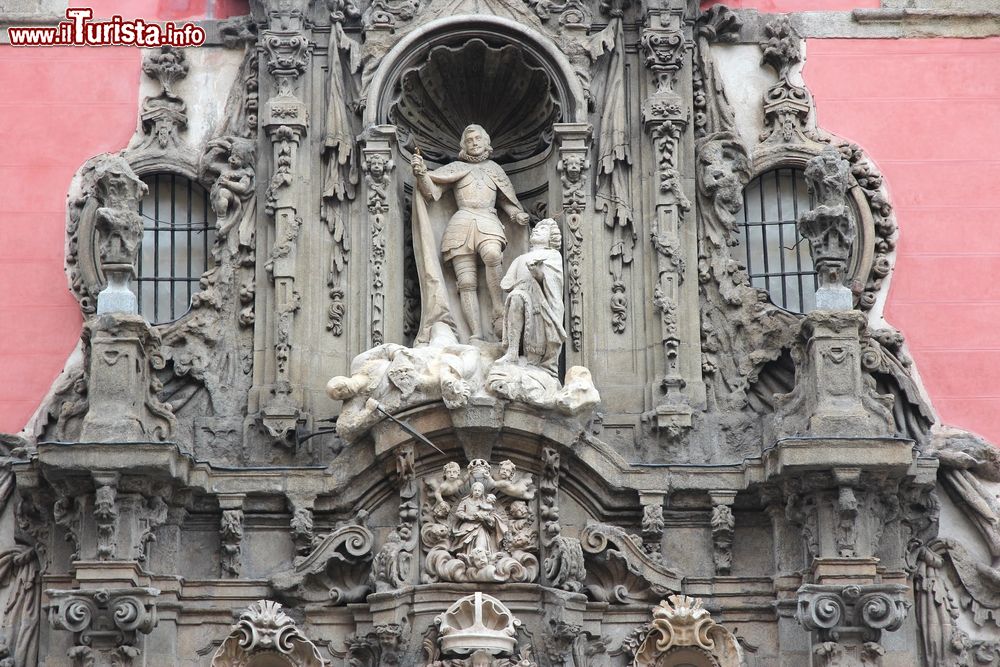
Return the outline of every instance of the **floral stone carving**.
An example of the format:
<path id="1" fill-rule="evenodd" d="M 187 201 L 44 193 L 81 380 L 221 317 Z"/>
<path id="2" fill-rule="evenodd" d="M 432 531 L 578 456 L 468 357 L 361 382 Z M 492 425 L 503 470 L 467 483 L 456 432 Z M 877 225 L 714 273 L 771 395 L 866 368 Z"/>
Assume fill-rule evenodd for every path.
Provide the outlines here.
<path id="1" fill-rule="evenodd" d="M 502 462 L 495 477 L 486 460 L 476 459 L 469 463 L 465 476 L 456 462 L 445 464 L 442 477 L 424 480 L 425 493 L 422 511 L 421 541 L 427 553 L 421 578 L 426 584 L 440 581 L 461 582 L 531 582 L 536 580 L 539 568 L 537 556 L 538 541 L 535 512 L 529 504 L 535 497 L 534 483 L 530 476 L 518 476 L 514 464 L 509 461 Z"/>
<path id="2" fill-rule="evenodd" d="M 292 619 L 283 612 L 281 604 L 267 600 L 261 600 L 250 605 L 233 627 L 232 631 L 213 656 L 211 667 L 242 667 L 256 663 L 255 656 L 272 655 L 277 659 L 277 664 L 286 664 L 296 667 L 324 667 L 330 664 L 321 657 L 317 647 L 302 634 Z M 272 664 L 267 661 L 260 664 Z"/>

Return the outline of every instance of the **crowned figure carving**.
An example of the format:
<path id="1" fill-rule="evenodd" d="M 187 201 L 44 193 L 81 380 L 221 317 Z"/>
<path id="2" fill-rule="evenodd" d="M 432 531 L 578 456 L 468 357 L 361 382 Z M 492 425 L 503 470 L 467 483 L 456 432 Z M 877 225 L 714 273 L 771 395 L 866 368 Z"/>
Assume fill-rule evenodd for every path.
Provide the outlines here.
<path id="1" fill-rule="evenodd" d="M 528 582 L 536 580 L 538 572 L 537 547 L 537 532 L 532 505 L 536 494 L 531 476 L 518 476 L 514 462 L 507 460 L 501 462 L 495 475 L 488 461 L 477 459 L 470 462 L 464 475 L 456 462 L 445 464 L 442 476 L 425 479 L 425 498 L 422 508 L 421 540 L 427 552 L 422 578 L 427 584 L 439 581 L 462 582 Z"/>

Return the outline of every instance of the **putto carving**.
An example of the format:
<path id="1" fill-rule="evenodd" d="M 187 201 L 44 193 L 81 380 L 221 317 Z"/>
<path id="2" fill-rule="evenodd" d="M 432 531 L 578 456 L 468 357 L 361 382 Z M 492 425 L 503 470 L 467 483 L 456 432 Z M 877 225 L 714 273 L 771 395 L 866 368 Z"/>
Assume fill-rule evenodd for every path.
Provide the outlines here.
<path id="1" fill-rule="evenodd" d="M 216 245 L 212 252 L 218 262 L 222 259 L 221 252 L 224 248 L 234 257 L 239 245 L 252 246 L 254 215 L 257 209 L 247 206 L 255 191 L 255 142 L 237 137 L 221 137 L 208 142 L 201 163 L 202 179 L 211 180 L 210 202 L 216 217 Z"/>
<path id="2" fill-rule="evenodd" d="M 634 667 L 654 667 L 663 663 L 661 657 L 669 654 L 671 660 L 678 660 L 683 663 L 708 664 L 733 667 L 744 664 L 741 646 L 732 632 L 715 622 L 708 611 L 703 608 L 702 600 L 682 595 L 671 595 L 653 608 L 653 619 L 644 632 L 633 661 Z"/>
<path id="3" fill-rule="evenodd" d="M 848 310 L 853 306 L 850 292 L 844 285 L 852 248 L 857 234 L 855 227 L 851 220 L 846 200 L 846 191 L 849 185 L 850 168 L 837 149 L 829 146 L 808 162 L 804 174 L 810 192 L 815 195 L 817 202 L 816 207 L 801 214 L 797 223 L 798 232 L 809 241 L 814 264 L 818 272 L 817 308 Z"/>
<path id="4" fill-rule="evenodd" d="M 154 588 L 139 587 L 90 590 L 50 590 L 46 592 L 52 602 L 49 608 L 49 622 L 53 629 L 73 632 L 75 645 L 69 652 L 74 667 L 90 667 L 100 660 L 100 664 L 132 667 L 141 652 L 135 646 L 139 634 L 149 634 L 158 623 L 156 601 L 159 591 Z"/>
<path id="5" fill-rule="evenodd" d="M 535 516 L 532 507 L 536 492 L 530 477 L 517 478 L 515 465 L 509 461 L 502 462 L 495 476 L 486 460 L 477 459 L 470 462 L 464 477 L 457 463 L 450 462 L 445 466 L 442 477 L 425 479 L 425 495 L 422 510 L 421 542 L 427 551 L 422 579 L 426 583 L 441 581 L 470 582 L 534 582 L 538 573 L 538 538 Z"/>
<path id="6" fill-rule="evenodd" d="M 272 655 L 283 664 L 299 667 L 327 667 L 330 663 L 322 657 L 317 646 L 303 635 L 291 618 L 283 612 L 281 604 L 268 600 L 261 600 L 252 604 L 240 616 L 238 623 L 233 626 L 231 632 L 212 657 L 211 667 L 232 667 L 255 664 L 263 658 L 257 656 Z"/>

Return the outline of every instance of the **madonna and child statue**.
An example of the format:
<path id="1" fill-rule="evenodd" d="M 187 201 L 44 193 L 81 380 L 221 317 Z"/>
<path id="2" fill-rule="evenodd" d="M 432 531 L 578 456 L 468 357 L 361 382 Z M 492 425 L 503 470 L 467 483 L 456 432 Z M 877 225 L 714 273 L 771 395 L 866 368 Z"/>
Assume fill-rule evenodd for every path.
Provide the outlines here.
<path id="1" fill-rule="evenodd" d="M 462 132 L 457 160 L 431 171 L 418 151 L 411 160 L 414 189 L 411 220 L 414 256 L 421 294 L 421 323 L 412 347 L 389 342 L 360 354 L 352 361 L 351 375 L 332 378 L 326 389 L 331 398 L 344 401 L 337 432 L 349 442 L 360 438 L 387 412 L 391 413 L 440 400 L 448 409 L 462 409 L 473 396 L 520 402 L 573 417 L 587 417 L 600 400 L 587 368 L 578 366 L 568 368 L 564 384 L 558 378 L 559 358 L 566 335 L 561 231 L 555 219 L 542 219 L 528 232 L 528 251 L 511 258 L 510 237 L 523 238 L 530 218 L 521 205 L 508 175 L 491 157 L 490 137 L 484 128 L 473 123 Z"/>

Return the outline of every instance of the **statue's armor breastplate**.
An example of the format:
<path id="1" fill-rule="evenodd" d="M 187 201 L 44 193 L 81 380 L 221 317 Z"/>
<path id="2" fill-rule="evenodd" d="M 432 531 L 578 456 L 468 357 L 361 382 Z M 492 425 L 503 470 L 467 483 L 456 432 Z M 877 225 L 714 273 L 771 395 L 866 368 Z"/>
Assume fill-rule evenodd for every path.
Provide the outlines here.
<path id="1" fill-rule="evenodd" d="M 491 177 L 487 174 L 485 169 L 478 167 L 470 170 L 468 174 L 459 180 L 454 189 L 456 201 L 459 208 L 476 211 L 492 211 L 495 207 L 497 186 Z"/>

